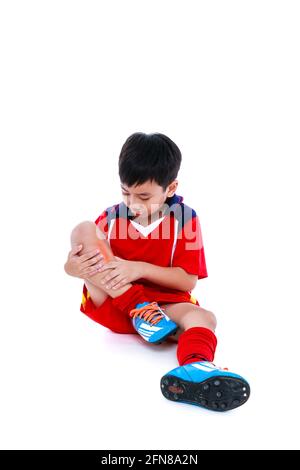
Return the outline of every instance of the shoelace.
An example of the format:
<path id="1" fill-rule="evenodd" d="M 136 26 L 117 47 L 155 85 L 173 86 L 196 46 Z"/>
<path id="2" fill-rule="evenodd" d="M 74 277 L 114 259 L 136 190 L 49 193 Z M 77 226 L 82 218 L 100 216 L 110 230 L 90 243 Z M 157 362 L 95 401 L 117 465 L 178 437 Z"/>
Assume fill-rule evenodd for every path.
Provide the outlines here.
<path id="1" fill-rule="evenodd" d="M 159 322 L 164 317 L 160 310 L 161 310 L 156 301 L 142 307 L 131 310 L 129 314 L 132 318 L 140 317 L 147 321 L 153 325 Z"/>

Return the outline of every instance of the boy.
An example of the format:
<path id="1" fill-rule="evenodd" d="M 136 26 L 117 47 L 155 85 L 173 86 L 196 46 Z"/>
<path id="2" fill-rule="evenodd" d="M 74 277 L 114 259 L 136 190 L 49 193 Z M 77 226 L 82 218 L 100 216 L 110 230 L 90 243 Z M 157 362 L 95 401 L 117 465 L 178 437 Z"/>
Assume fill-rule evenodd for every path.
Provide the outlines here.
<path id="1" fill-rule="evenodd" d="M 80 310 L 95 321 L 117 333 L 137 333 L 147 342 L 157 344 L 170 339 L 178 341 L 177 354 L 179 366 L 164 375 L 161 380 L 161 391 L 167 399 L 201 406 L 211 410 L 224 411 L 238 407 L 246 402 L 250 393 L 250 387 L 246 380 L 240 376 L 215 366 L 213 362 L 217 341 L 215 334 L 216 322 L 215 315 L 201 306 L 191 293 L 198 279 L 208 277 L 199 219 L 195 211 L 183 203 L 183 198 L 176 194 L 178 183 L 177 176 L 181 163 L 181 151 L 171 139 L 161 133 L 147 134 L 138 132 L 130 136 L 123 145 L 119 159 L 119 173 L 123 197 L 123 202 L 108 208 L 93 222 L 82 222 L 73 229 L 71 236 L 71 249 L 64 270 L 70 275 L 84 279 L 83 294 Z"/>

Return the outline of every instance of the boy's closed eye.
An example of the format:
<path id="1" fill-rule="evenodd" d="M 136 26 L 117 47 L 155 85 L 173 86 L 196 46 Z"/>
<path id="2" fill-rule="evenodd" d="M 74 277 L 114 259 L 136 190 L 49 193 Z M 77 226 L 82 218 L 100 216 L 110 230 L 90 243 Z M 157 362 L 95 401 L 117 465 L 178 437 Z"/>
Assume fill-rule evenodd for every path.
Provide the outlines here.
<path id="1" fill-rule="evenodd" d="M 142 200 L 145 201 L 151 199 L 148 197 L 144 198 L 142 197 L 138 197 Z M 128 195 L 130 194 L 122 192 L 122 195 L 126 196 L 130 196 Z"/>

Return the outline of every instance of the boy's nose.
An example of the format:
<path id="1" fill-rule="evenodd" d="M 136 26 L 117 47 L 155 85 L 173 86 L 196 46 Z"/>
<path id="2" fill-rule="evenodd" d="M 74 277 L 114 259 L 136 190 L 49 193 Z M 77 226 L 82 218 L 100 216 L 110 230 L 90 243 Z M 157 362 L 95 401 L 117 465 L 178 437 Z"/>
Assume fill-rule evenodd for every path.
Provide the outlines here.
<path id="1" fill-rule="evenodd" d="M 130 210 L 134 213 L 140 213 L 144 211 L 142 210 L 146 209 L 140 205 L 136 204 L 129 204 Z"/>

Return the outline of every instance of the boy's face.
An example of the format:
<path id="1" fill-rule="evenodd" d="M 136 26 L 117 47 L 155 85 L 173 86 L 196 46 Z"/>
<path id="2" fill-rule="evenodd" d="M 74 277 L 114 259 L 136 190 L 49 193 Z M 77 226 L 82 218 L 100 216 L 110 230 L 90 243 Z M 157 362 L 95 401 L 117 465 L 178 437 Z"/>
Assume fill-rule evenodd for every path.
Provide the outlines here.
<path id="1" fill-rule="evenodd" d="M 159 185 L 154 181 L 149 180 L 140 185 L 136 185 L 129 187 L 121 182 L 121 186 L 124 203 L 129 207 L 133 214 L 140 219 L 144 219 L 149 216 L 157 212 L 161 206 L 165 203 L 166 198 L 173 196 L 178 185 L 178 181 L 174 180 L 164 191 L 162 186 Z"/>

